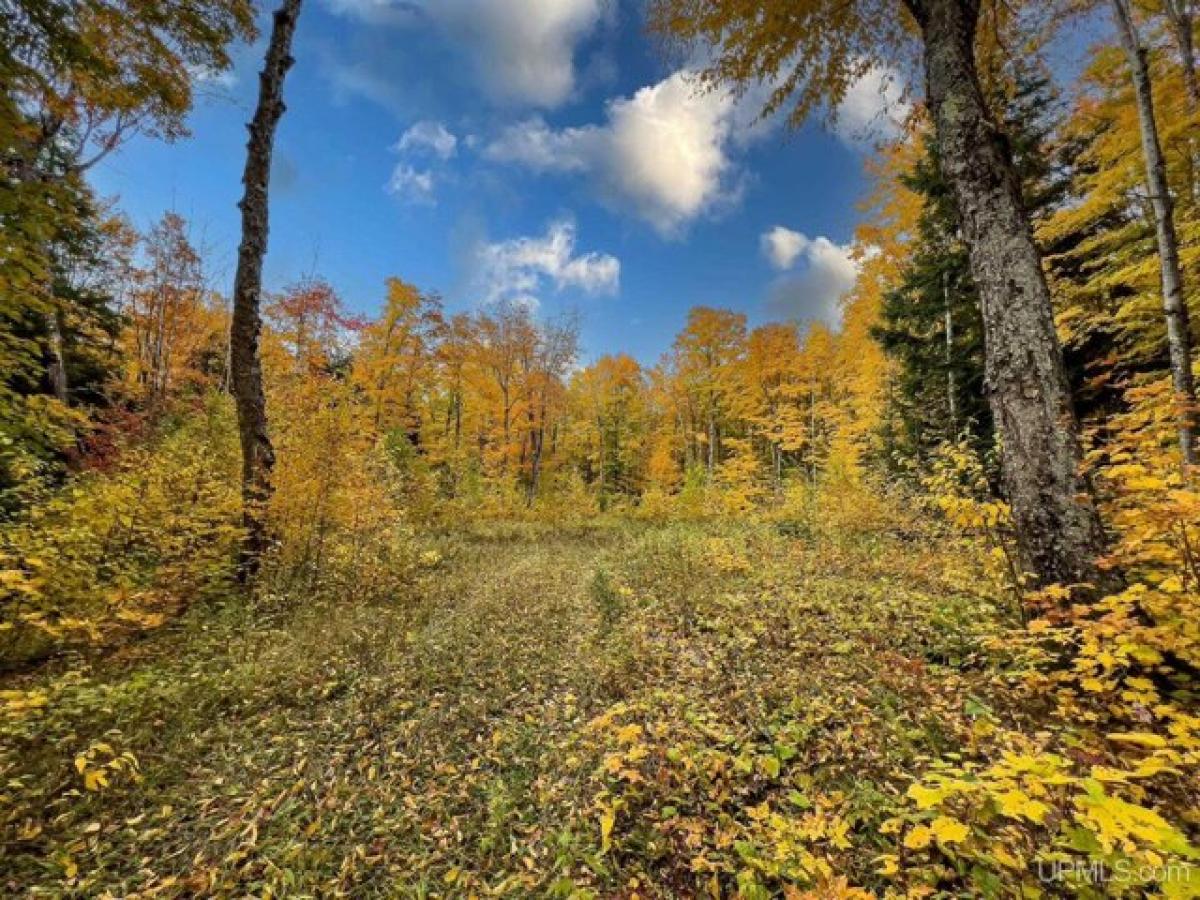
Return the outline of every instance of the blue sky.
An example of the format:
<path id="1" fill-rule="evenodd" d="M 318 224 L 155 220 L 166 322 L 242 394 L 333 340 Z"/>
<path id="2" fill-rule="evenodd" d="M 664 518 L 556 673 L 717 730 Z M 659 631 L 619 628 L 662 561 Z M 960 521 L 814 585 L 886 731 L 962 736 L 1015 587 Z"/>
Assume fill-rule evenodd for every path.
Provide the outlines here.
<path id="1" fill-rule="evenodd" d="M 585 357 L 623 350 L 651 363 L 667 348 L 692 305 L 717 305 L 745 311 L 753 323 L 773 318 L 836 319 L 836 300 L 855 277 L 847 251 L 863 190 L 862 161 L 868 142 L 904 110 L 896 84 L 883 77 L 869 78 L 851 93 L 836 133 L 814 123 L 797 132 L 756 120 L 757 100 L 695 91 L 684 62 L 665 59 L 645 34 L 641 0 L 308 0 L 300 20 L 273 170 L 270 248 L 265 272 L 269 290 L 314 273 L 328 279 L 355 312 L 377 311 L 389 274 L 441 293 L 452 311 L 507 298 L 536 302 L 542 314 L 580 313 Z M 194 239 L 205 251 L 216 289 L 229 290 L 237 241 L 239 181 L 263 46 L 237 48 L 234 70 L 207 82 L 189 123 L 193 136 L 172 145 L 137 137 L 96 170 L 93 182 L 144 228 L 170 208 L 190 219 Z"/>

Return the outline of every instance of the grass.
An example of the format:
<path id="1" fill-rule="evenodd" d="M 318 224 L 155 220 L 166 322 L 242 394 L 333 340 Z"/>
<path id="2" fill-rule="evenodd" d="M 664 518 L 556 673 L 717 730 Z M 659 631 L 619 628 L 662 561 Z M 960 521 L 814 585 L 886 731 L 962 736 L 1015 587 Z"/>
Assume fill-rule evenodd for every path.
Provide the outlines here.
<path id="1" fill-rule="evenodd" d="M 385 602 L 292 600 L 252 609 L 237 600 L 192 610 L 171 627 L 100 662 L 78 663 L 19 686 L 45 692 L 46 706 L 4 723 L 1 891 L 34 896 L 688 896 L 707 891 L 752 893 L 746 871 L 779 890 L 782 841 L 762 810 L 789 808 L 810 832 L 789 878 L 819 882 L 834 874 L 878 888 L 879 825 L 902 803 L 902 787 L 929 757 L 969 745 L 979 716 L 1007 715 L 977 638 L 999 627 L 992 597 L 964 589 L 919 537 L 878 532 L 813 538 L 767 524 L 669 525 L 611 523 L 569 530 L 498 524 L 438 536 L 410 590 Z M 111 762 L 101 790 L 85 790 L 76 757 L 88 771 L 128 751 L 138 768 Z"/>

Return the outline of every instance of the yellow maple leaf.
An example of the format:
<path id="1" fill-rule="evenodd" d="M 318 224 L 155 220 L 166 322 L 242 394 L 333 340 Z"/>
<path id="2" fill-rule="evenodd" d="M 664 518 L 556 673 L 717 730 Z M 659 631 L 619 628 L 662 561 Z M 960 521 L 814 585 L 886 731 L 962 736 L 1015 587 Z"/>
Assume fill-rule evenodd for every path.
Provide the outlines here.
<path id="1" fill-rule="evenodd" d="M 940 816 L 933 821 L 930 827 L 931 832 L 941 844 L 961 843 L 970 833 L 968 826 L 952 817 Z"/>
<path id="2" fill-rule="evenodd" d="M 909 849 L 919 850 L 928 847 L 931 842 L 932 837 L 932 833 L 928 827 L 924 825 L 918 825 L 911 829 L 904 840 L 904 846 Z"/>
<path id="3" fill-rule="evenodd" d="M 1001 813 L 1011 818 L 1026 818 L 1034 822 L 1040 823 L 1049 811 L 1049 807 L 1040 801 L 1031 798 L 1022 791 L 1014 789 L 999 795 L 996 799 Z"/>
<path id="4" fill-rule="evenodd" d="M 918 808 L 923 809 L 927 809 L 937 804 L 943 800 L 946 795 L 945 791 L 934 788 L 927 787 L 919 784 L 914 784 L 908 788 L 907 796 L 917 804 Z"/>
<path id="5" fill-rule="evenodd" d="M 635 743 L 644 731 L 641 725 L 634 723 L 625 726 L 618 730 L 616 737 L 619 743 Z"/>

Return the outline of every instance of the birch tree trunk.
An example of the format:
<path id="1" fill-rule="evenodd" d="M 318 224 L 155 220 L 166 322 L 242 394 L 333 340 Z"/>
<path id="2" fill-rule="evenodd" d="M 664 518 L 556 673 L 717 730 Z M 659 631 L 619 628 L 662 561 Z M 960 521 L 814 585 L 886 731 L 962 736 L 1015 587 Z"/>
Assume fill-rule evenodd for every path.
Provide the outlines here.
<path id="1" fill-rule="evenodd" d="M 1194 16 L 1193 0 L 1164 0 L 1164 7 L 1180 57 L 1180 61 L 1186 86 L 1193 111 L 1200 106 L 1200 76 L 1196 70 L 1195 50 L 1193 34 Z"/>
<path id="2" fill-rule="evenodd" d="M 1001 443 L 1003 480 L 1013 516 L 1021 564 L 1038 585 L 1099 583 L 1096 559 L 1102 547 L 1102 531 L 1086 480 L 1082 476 L 1079 434 L 1054 323 L 1050 295 L 1009 148 L 990 115 L 978 77 L 973 45 L 980 13 L 979 0 L 905 0 L 923 32 L 927 99 L 936 128 L 942 172 L 952 189 L 969 253 L 971 271 L 979 289 L 986 348 L 986 388 Z"/>
<path id="3" fill-rule="evenodd" d="M 942 284 L 944 307 L 944 323 L 945 357 L 947 380 L 947 409 L 949 420 L 951 440 L 957 440 L 959 436 L 957 420 L 957 389 L 954 368 L 954 327 L 951 303 L 950 282 L 950 272 L 943 272 Z"/>
<path id="4" fill-rule="evenodd" d="M 46 313 L 45 318 L 47 333 L 47 377 L 53 396 L 64 405 L 69 405 L 69 386 L 63 349 L 63 340 L 57 310 L 52 309 Z"/>
<path id="5" fill-rule="evenodd" d="M 285 107 L 282 95 L 286 73 L 293 63 L 291 47 L 302 0 L 285 0 L 275 13 L 255 112 L 249 127 L 246 162 L 243 176 L 244 194 L 239 204 L 243 226 L 234 283 L 230 346 L 232 386 L 237 408 L 243 463 L 242 479 L 243 517 L 246 533 L 239 573 L 244 581 L 256 575 L 268 538 L 264 507 L 271 494 L 271 474 L 275 459 L 269 434 L 260 355 L 262 269 L 268 241 L 268 190 L 275 131 Z"/>
<path id="6" fill-rule="evenodd" d="M 1141 40 L 1129 0 L 1111 0 L 1119 39 L 1128 61 L 1133 82 L 1150 204 L 1152 209 L 1159 255 L 1163 312 L 1166 322 L 1167 340 L 1176 407 L 1176 425 L 1182 457 L 1186 466 L 1197 466 L 1196 432 L 1198 427 L 1195 390 L 1191 366 L 1191 339 L 1188 309 L 1185 301 L 1174 210 L 1157 124 L 1146 49 Z"/>
<path id="7" fill-rule="evenodd" d="M 1194 120 L 1200 110 L 1200 76 L 1197 72 L 1193 31 L 1195 15 L 1194 0 L 1163 0 L 1163 7 L 1176 48 L 1187 92 L 1187 111 Z M 1187 141 L 1187 191 L 1186 202 L 1194 205 L 1200 198 L 1200 185 L 1197 178 L 1197 142 L 1195 132 L 1196 127 L 1194 123 L 1189 129 Z"/>

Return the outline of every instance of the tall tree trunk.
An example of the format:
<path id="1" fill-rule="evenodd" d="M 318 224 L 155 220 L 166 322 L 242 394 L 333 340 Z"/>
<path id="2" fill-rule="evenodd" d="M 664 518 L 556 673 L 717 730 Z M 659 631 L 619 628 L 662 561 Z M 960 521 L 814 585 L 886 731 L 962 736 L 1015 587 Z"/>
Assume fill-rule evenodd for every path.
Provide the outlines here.
<path id="1" fill-rule="evenodd" d="M 1162 298 L 1172 379 L 1175 395 L 1178 440 L 1185 466 L 1197 466 L 1196 432 L 1198 427 L 1195 390 L 1191 366 L 1191 339 L 1189 318 L 1184 292 L 1174 211 L 1158 130 L 1146 49 L 1141 40 L 1129 0 L 1111 0 L 1119 39 L 1127 57 L 1134 89 L 1147 183 L 1155 225 L 1160 267 Z"/>
<path id="2" fill-rule="evenodd" d="M 817 467 L 817 443 L 815 392 L 815 380 L 810 378 L 809 389 L 809 420 L 808 435 L 809 467 L 809 484 L 815 484 Z"/>
<path id="3" fill-rule="evenodd" d="M 1200 112 L 1200 75 L 1197 71 L 1193 30 L 1195 14 L 1194 0 L 1163 0 L 1163 6 L 1177 51 L 1187 93 L 1187 110 L 1193 121 Z M 1192 124 L 1187 141 L 1187 180 L 1188 184 L 1187 203 L 1194 204 L 1200 199 L 1200 184 L 1197 177 L 1197 153 L 1196 126 Z"/>
<path id="4" fill-rule="evenodd" d="M 46 313 L 47 343 L 47 378 L 53 396 L 64 406 L 70 406 L 69 376 L 66 367 L 62 330 L 58 310 L 52 309 Z M 63 449 L 65 463 L 72 469 L 78 468 L 82 461 L 82 455 L 78 434 Z"/>
<path id="5" fill-rule="evenodd" d="M 454 403 L 455 417 L 454 446 L 457 451 L 461 443 L 462 421 L 462 395 L 460 391 L 456 391 Z"/>
<path id="6" fill-rule="evenodd" d="M 242 482 L 244 523 L 246 535 L 239 572 L 244 581 L 255 576 L 268 539 L 264 507 L 270 496 L 274 452 L 269 436 L 259 346 L 261 311 L 262 268 L 268 240 L 268 191 L 275 130 L 285 109 L 282 94 L 285 75 L 293 63 L 291 47 L 302 0 L 285 0 L 275 13 L 255 113 L 249 127 L 246 162 L 243 177 L 244 193 L 241 202 L 242 233 L 234 284 L 231 329 L 231 379 L 238 415 L 243 463 Z"/>
<path id="7" fill-rule="evenodd" d="M 1193 0 L 1164 0 L 1164 7 L 1178 52 L 1191 107 L 1193 111 L 1200 107 L 1200 76 L 1197 72 L 1193 31 L 1195 11 L 1192 5 Z"/>
<path id="8" fill-rule="evenodd" d="M 531 430 L 531 469 L 526 501 L 526 507 L 531 508 L 536 498 L 540 480 L 544 442 L 544 426 L 539 426 L 538 428 Z"/>
<path id="9" fill-rule="evenodd" d="M 707 431 L 708 439 L 706 468 L 707 466 L 707 479 L 709 483 L 713 482 L 717 457 L 717 435 L 716 414 L 710 405 L 708 416 L 708 426 Z"/>
<path id="10" fill-rule="evenodd" d="M 1099 519 L 1080 469 L 1081 453 L 1079 434 L 1054 323 L 1051 298 L 1009 148 L 988 111 L 977 73 L 974 46 L 980 0 L 905 0 L 924 33 L 927 98 L 935 124 L 943 174 L 952 189 L 968 249 L 972 274 L 978 287 L 985 332 L 987 392 L 1001 442 L 1003 479 L 1013 515 L 1021 563 L 1040 585 L 1098 583 L 1096 559 L 1103 541 Z"/>
<path id="11" fill-rule="evenodd" d="M 950 285 L 950 271 L 944 271 L 942 281 L 944 308 L 944 317 L 945 359 L 947 379 L 947 410 L 949 419 L 950 437 L 953 441 L 958 438 L 957 407 L 957 388 L 954 367 L 954 333 Z"/>
<path id="12" fill-rule="evenodd" d="M 62 333 L 57 310 L 51 309 L 45 316 L 47 335 L 47 377 L 53 396 L 64 405 L 69 405 L 69 386 L 64 357 Z"/>
<path id="13" fill-rule="evenodd" d="M 603 417 L 597 422 L 599 437 L 598 468 L 598 495 L 600 499 L 600 507 L 603 511 L 606 507 L 605 503 L 606 481 L 606 468 L 607 464 L 606 453 L 606 445 L 607 443 Z"/>

